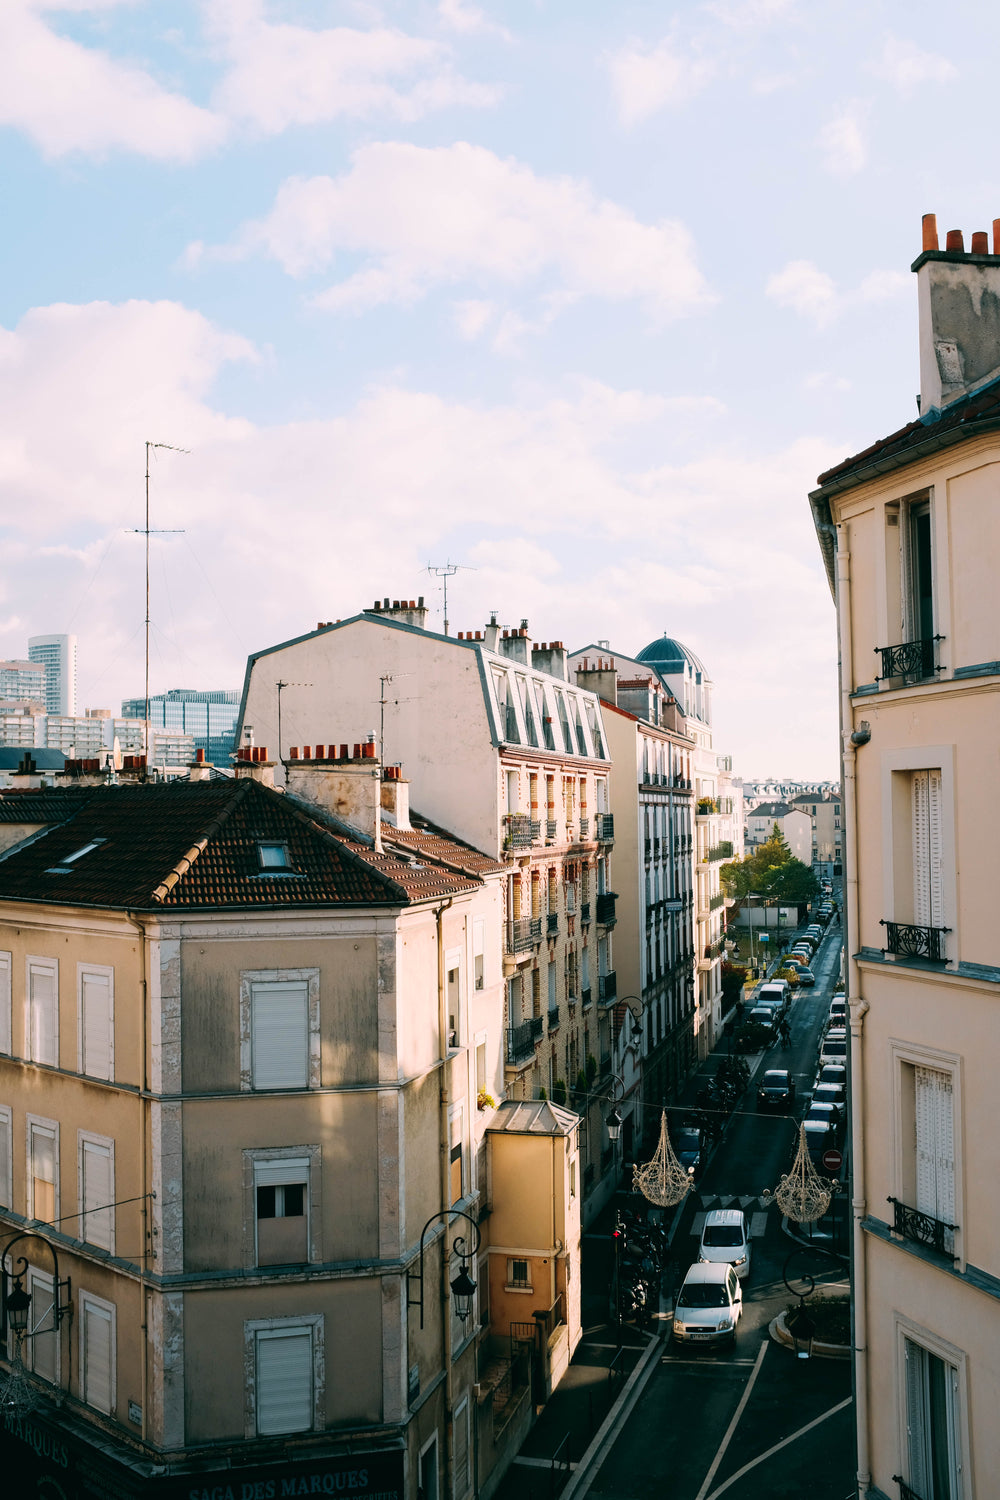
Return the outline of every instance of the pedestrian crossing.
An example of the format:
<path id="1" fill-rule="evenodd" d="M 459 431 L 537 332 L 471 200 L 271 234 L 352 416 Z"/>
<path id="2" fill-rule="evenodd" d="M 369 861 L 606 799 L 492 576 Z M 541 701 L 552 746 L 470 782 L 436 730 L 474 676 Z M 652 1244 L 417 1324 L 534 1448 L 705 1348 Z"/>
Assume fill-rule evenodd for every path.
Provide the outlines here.
<path id="1" fill-rule="evenodd" d="M 722 1195 L 700 1194 L 697 1198 L 701 1205 L 700 1211 L 696 1211 L 691 1225 L 690 1234 L 700 1238 L 707 1212 L 715 1209 L 739 1207 L 749 1216 L 749 1235 L 751 1239 L 762 1237 L 766 1231 L 767 1219 L 767 1203 L 763 1197 L 754 1195 Z"/>

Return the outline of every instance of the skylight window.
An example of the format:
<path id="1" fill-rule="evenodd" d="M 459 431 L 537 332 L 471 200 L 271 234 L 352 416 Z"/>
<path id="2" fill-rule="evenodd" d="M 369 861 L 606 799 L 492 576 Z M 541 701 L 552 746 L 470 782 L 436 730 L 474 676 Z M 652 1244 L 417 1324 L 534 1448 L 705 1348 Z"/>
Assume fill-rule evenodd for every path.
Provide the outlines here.
<path id="1" fill-rule="evenodd" d="M 96 838 L 66 857 L 58 864 L 48 869 L 45 873 L 54 874 L 67 874 L 72 873 L 77 863 L 83 858 L 94 850 L 107 842 L 106 838 Z"/>
<path id="2" fill-rule="evenodd" d="M 258 854 L 261 869 L 265 871 L 285 871 L 291 869 L 291 861 L 288 846 L 283 842 L 266 842 L 260 841 L 258 845 Z"/>

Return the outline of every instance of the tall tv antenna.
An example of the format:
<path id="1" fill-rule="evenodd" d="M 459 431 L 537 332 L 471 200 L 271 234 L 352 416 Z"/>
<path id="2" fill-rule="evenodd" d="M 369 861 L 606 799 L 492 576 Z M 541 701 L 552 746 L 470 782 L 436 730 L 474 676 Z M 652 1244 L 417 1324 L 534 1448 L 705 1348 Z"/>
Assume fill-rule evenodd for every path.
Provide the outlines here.
<path id="1" fill-rule="evenodd" d="M 281 741 L 282 737 L 281 730 L 281 695 L 284 689 L 291 687 L 312 687 L 313 683 L 290 682 L 278 679 L 275 684 L 277 694 L 278 762 L 282 761 Z"/>
<path id="2" fill-rule="evenodd" d="M 427 565 L 426 571 L 442 579 L 444 598 L 443 602 L 444 624 L 444 635 L 449 635 L 448 605 L 447 600 L 448 579 L 456 574 L 460 569 L 467 570 L 476 570 L 465 567 L 467 565 L 452 564 L 448 561 L 445 565 Z"/>
<path id="3" fill-rule="evenodd" d="M 150 686 L 149 682 L 150 640 L 150 534 L 182 534 L 183 529 L 150 529 L 150 458 L 152 449 L 165 449 L 186 454 L 191 451 L 176 446 L 147 440 L 145 444 L 146 455 L 145 474 L 145 524 L 143 528 L 132 528 L 132 533 L 145 535 L 145 700 L 144 747 L 147 775 L 150 767 Z"/>

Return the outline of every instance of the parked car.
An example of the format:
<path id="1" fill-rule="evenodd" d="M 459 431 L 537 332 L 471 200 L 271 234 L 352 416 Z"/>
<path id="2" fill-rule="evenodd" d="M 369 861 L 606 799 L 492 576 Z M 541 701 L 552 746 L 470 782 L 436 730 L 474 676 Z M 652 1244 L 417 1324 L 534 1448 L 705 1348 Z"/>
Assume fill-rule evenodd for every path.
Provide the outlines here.
<path id="1" fill-rule="evenodd" d="M 702 1164 L 702 1142 L 701 1133 L 697 1128 L 684 1126 L 676 1131 L 673 1148 L 679 1164 L 692 1179 L 697 1176 Z"/>
<path id="2" fill-rule="evenodd" d="M 788 982 L 782 979 L 772 979 L 761 986 L 755 998 L 757 1004 L 763 1003 L 766 999 L 776 998 L 786 1007 L 790 999 L 790 988 Z"/>
<path id="3" fill-rule="evenodd" d="M 846 1029 L 842 1027 L 836 1027 L 827 1032 L 821 1045 L 819 1057 L 820 1066 L 830 1062 L 844 1062 L 847 1050 Z"/>
<path id="4" fill-rule="evenodd" d="M 840 1135 L 843 1122 L 843 1111 L 840 1106 L 825 1100 L 818 1101 L 814 1100 L 805 1116 L 805 1124 L 813 1121 L 824 1120 L 831 1125 L 835 1137 L 833 1144 L 839 1144 Z"/>
<path id="5" fill-rule="evenodd" d="M 812 1096 L 813 1102 L 832 1102 L 842 1108 L 846 1108 L 846 1090 L 842 1084 L 834 1083 L 819 1083 L 814 1088 Z"/>
<path id="6" fill-rule="evenodd" d="M 803 987 L 811 987 L 816 985 L 816 979 L 814 973 L 810 968 L 799 969 L 798 976 L 799 984 Z"/>
<path id="7" fill-rule="evenodd" d="M 846 1087 L 847 1077 L 846 1066 L 835 1063 L 822 1065 L 817 1077 L 817 1085 L 824 1084 L 835 1084 Z"/>
<path id="8" fill-rule="evenodd" d="M 744 1018 L 747 1023 L 757 1023 L 765 1027 L 773 1034 L 775 1029 L 776 1021 L 773 1010 L 767 1006 L 754 1006 Z"/>
<path id="9" fill-rule="evenodd" d="M 795 1083 L 787 1069 L 769 1069 L 762 1075 L 757 1094 L 757 1111 L 765 1112 L 773 1110 L 782 1113 L 788 1113 L 795 1100 Z"/>
<path id="10" fill-rule="evenodd" d="M 820 1165 L 823 1154 L 826 1150 L 836 1147 L 836 1133 L 831 1122 L 827 1120 L 808 1119 L 803 1122 L 809 1153 L 814 1165 Z"/>
<path id="11" fill-rule="evenodd" d="M 706 1214 L 699 1247 L 699 1261 L 715 1264 L 727 1263 L 733 1266 L 741 1280 L 746 1277 L 750 1268 L 751 1251 L 747 1221 L 741 1209 L 721 1209 L 711 1211 Z"/>
<path id="12" fill-rule="evenodd" d="M 742 1312 L 742 1288 L 734 1267 L 728 1264 L 695 1263 L 690 1267 L 676 1296 L 673 1325 L 673 1338 L 678 1341 L 712 1343 L 735 1342 L 737 1325 Z"/>

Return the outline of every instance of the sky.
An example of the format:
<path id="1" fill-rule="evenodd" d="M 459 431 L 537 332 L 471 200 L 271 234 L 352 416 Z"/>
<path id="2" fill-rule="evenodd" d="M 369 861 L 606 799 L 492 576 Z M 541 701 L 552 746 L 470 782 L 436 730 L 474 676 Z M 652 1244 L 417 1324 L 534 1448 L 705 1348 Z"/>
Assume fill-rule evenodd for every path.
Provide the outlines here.
<path id="1" fill-rule="evenodd" d="M 248 654 L 390 597 L 426 596 L 434 629 L 443 625 L 440 566 L 456 564 L 447 595 L 452 630 L 481 628 L 490 615 L 573 649 L 600 638 L 629 655 L 666 632 L 701 657 L 714 683 L 715 745 L 744 777 L 835 778 L 838 752 L 835 620 L 806 498 L 820 472 L 914 418 L 918 383 L 915 260 L 923 212 L 970 234 L 1000 214 L 993 103 L 1000 10 L 957 0 L 947 8 L 894 0 L 724 0 L 672 5 L 634 0 L 387 0 L 2 0 L 0 7 L 0 158 L 4 188 L 0 328 L 0 657 L 25 657 L 29 634 L 76 633 L 81 707 L 113 707 L 143 691 L 145 443 L 153 442 L 150 489 L 150 689 L 241 687 Z"/>

